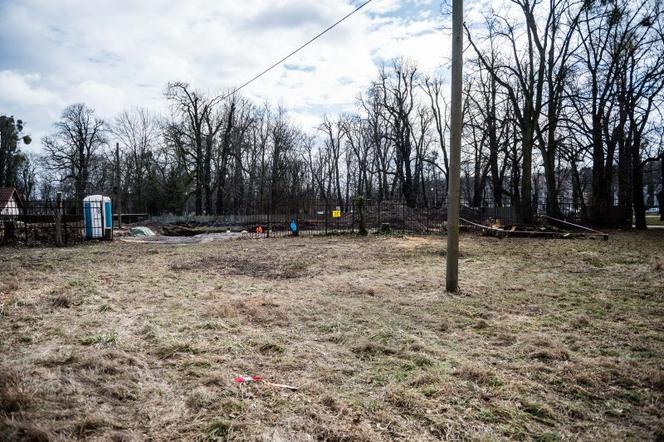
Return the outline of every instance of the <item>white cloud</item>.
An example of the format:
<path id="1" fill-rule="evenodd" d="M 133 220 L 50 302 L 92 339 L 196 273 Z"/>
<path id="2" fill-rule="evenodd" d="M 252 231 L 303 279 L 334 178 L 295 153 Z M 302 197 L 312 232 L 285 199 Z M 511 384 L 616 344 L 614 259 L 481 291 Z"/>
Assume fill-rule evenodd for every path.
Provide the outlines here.
<path id="1" fill-rule="evenodd" d="M 26 131 L 40 134 L 45 133 L 51 123 L 58 115 L 64 103 L 57 93 L 43 86 L 41 76 L 36 73 L 23 73 L 3 69 L 0 73 L 0 111 L 26 121 Z"/>
<path id="2" fill-rule="evenodd" d="M 57 95 L 40 85 L 41 75 L 36 73 L 30 74 L 23 74 L 10 70 L 0 71 L 0 89 L 2 93 L 0 96 L 0 103 L 5 106 L 19 107 L 40 106 L 57 103 Z"/>

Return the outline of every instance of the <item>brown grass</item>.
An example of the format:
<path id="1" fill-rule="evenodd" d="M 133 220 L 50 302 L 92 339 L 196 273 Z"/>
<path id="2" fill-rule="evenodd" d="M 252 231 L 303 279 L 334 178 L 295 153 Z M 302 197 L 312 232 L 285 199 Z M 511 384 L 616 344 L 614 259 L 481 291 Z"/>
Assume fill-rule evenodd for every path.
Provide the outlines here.
<path id="1" fill-rule="evenodd" d="M 67 308 L 71 307 L 71 301 L 69 297 L 62 295 L 58 295 L 53 297 L 51 301 L 54 307 Z"/>
<path id="2" fill-rule="evenodd" d="M 0 368 L 0 413 L 7 415 L 11 415 L 20 413 L 28 408 L 32 401 L 32 396 L 25 388 L 18 373 L 11 369 L 5 368 Z"/>
<path id="3" fill-rule="evenodd" d="M 175 263 L 170 266 L 172 270 L 179 272 L 191 272 L 195 271 L 205 273 L 213 271 L 234 275 L 239 275 L 271 279 L 285 279 L 298 278 L 306 275 L 308 264 L 297 257 L 281 257 L 277 258 L 273 255 L 267 255 L 258 259 L 254 256 L 241 256 L 227 255 L 225 256 L 219 256 L 198 258 L 190 261 Z"/>
<path id="4" fill-rule="evenodd" d="M 151 244 L 99 243 L 64 249 L 0 249 L 0 440 L 109 440 L 113 441 L 228 440 L 340 440 L 540 439 L 655 439 L 663 436 L 664 364 L 664 285 L 660 263 L 664 261 L 664 232 L 615 233 L 608 242 L 587 240 L 502 239 L 462 236 L 461 293 L 444 294 L 444 237 L 338 237 L 231 241 L 178 247 Z M 259 375 L 271 382 L 299 387 L 294 391 L 261 383 L 238 385 L 230 380 L 237 375 Z"/>
<path id="5" fill-rule="evenodd" d="M 455 373 L 455 375 L 462 379 L 468 380 L 480 385 L 493 383 L 497 382 L 494 374 L 488 369 L 480 365 L 476 364 L 466 363 L 459 368 Z"/>
<path id="6" fill-rule="evenodd" d="M 569 351 L 560 343 L 546 336 L 535 336 L 528 339 L 525 348 L 529 358 L 544 361 L 567 361 L 570 357 Z"/>

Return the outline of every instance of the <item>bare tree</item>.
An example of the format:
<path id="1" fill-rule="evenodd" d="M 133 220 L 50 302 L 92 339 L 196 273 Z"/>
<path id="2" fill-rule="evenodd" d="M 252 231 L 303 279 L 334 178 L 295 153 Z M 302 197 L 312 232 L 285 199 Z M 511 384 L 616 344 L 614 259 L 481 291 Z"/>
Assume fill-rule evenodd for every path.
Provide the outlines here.
<path id="1" fill-rule="evenodd" d="M 637 221 L 639 227 L 645 228 L 645 221 L 642 192 L 637 187 L 641 179 L 641 142 L 644 128 L 661 99 L 662 63 L 662 10 L 656 2 L 641 0 L 635 3 L 624 0 L 613 0 L 608 2 L 592 3 L 583 12 L 580 22 L 581 49 L 578 56 L 578 62 L 583 68 L 585 74 L 575 87 L 572 103 L 576 112 L 574 123 L 580 137 L 587 139 L 592 161 L 592 198 L 590 208 L 593 221 L 599 224 L 619 222 L 631 227 L 633 208 L 638 212 Z M 615 173 L 616 169 L 618 173 L 618 192 L 619 212 L 613 211 Z"/>
<path id="2" fill-rule="evenodd" d="M 55 171 L 59 174 L 61 183 L 73 182 L 74 197 L 77 201 L 81 201 L 88 191 L 96 167 L 95 156 L 100 153 L 101 149 L 106 143 L 106 132 L 104 120 L 96 117 L 94 110 L 85 106 L 85 104 L 79 103 L 67 107 L 63 112 L 60 120 L 54 124 L 55 131 L 52 135 L 44 137 L 42 141 L 50 170 Z"/>
<path id="3" fill-rule="evenodd" d="M 381 105 L 384 111 L 383 117 L 388 124 L 389 129 L 385 136 L 390 140 L 395 151 L 396 170 L 395 174 L 406 202 L 411 207 L 416 207 L 418 195 L 417 174 L 413 160 L 414 149 L 412 136 L 413 128 L 413 115 L 416 110 L 415 89 L 418 78 L 418 71 L 415 65 L 404 60 L 394 60 L 391 72 L 383 68 L 380 72 L 378 85 L 381 96 Z"/>
<path id="4" fill-rule="evenodd" d="M 149 175 L 149 171 L 153 158 L 153 153 L 160 141 L 161 135 L 161 125 L 157 117 L 153 116 L 146 108 L 134 108 L 133 109 L 121 112 L 116 118 L 112 130 L 113 135 L 118 141 L 121 147 L 121 162 L 120 167 L 124 180 L 124 186 L 128 191 L 132 201 L 130 207 L 140 210 L 146 210 L 146 201 L 145 196 L 148 191 L 146 179 Z"/>
<path id="5" fill-rule="evenodd" d="M 548 4 L 548 11 L 544 20 L 540 20 L 535 12 L 542 9 L 542 0 L 511 0 L 523 16 L 523 21 L 517 22 L 509 18 L 495 14 L 497 22 L 488 19 L 488 38 L 491 42 L 491 50 L 488 54 L 477 42 L 468 28 L 466 28 L 468 39 L 480 62 L 495 82 L 505 89 L 520 130 L 522 163 L 519 205 L 520 219 L 524 222 L 533 222 L 532 179 L 533 151 L 539 139 L 539 147 L 545 158 L 545 167 L 553 210 L 557 211 L 554 168 L 556 151 L 555 134 L 555 124 L 560 106 L 555 99 L 564 83 L 569 55 L 569 46 L 576 24 L 568 26 L 561 44 L 556 46 L 556 36 L 560 31 L 563 12 L 568 12 L 572 5 L 566 0 L 551 0 Z M 510 58 L 498 62 L 495 56 L 495 47 L 504 42 L 511 54 Z M 550 119 L 547 129 L 548 137 L 545 141 L 541 134 L 540 120 L 546 107 Z M 549 96 L 545 95 L 547 83 L 549 87 Z"/>
<path id="6" fill-rule="evenodd" d="M 188 84 L 180 82 L 176 82 L 168 84 L 165 95 L 171 103 L 174 116 L 179 122 L 173 128 L 179 128 L 184 142 L 179 147 L 186 158 L 190 160 L 193 166 L 193 171 L 192 175 L 195 186 L 195 212 L 199 215 L 211 210 L 210 203 L 210 191 L 212 151 L 211 144 L 213 136 L 209 133 L 217 127 L 206 123 L 212 121 L 215 107 L 222 97 L 209 97 L 198 91 L 192 90 Z M 204 208 L 204 197 L 206 206 Z"/>
<path id="7" fill-rule="evenodd" d="M 344 199 L 342 194 L 341 177 L 341 159 L 344 154 L 344 146 L 346 133 L 343 129 L 344 122 L 340 118 L 332 123 L 327 116 L 323 116 L 323 121 L 318 129 L 325 135 L 324 148 L 328 150 L 330 159 L 335 189 L 335 193 L 338 205 L 343 207 Z"/>
<path id="8" fill-rule="evenodd" d="M 445 183 L 445 191 L 447 191 L 447 187 L 449 172 L 449 163 L 447 149 L 448 149 L 447 142 L 449 124 L 448 107 L 443 94 L 443 83 L 441 79 L 437 78 L 432 79 L 428 77 L 424 79 L 424 88 L 430 102 L 430 106 L 439 146 L 443 159 L 441 168 L 437 163 L 433 162 L 435 166 L 439 167 L 443 175 Z"/>

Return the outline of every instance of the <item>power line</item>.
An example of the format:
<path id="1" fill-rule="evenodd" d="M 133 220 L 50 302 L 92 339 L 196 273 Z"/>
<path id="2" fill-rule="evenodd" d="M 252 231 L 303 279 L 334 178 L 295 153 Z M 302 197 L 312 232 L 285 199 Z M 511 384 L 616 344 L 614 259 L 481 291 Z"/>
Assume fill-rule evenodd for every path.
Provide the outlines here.
<path id="1" fill-rule="evenodd" d="M 367 0 L 351 12 L 327 28 L 305 43 L 278 61 L 272 65 L 237 88 L 232 92 L 223 97 L 224 100 L 239 91 L 264 75 L 315 41 L 363 8 L 373 0 Z"/>

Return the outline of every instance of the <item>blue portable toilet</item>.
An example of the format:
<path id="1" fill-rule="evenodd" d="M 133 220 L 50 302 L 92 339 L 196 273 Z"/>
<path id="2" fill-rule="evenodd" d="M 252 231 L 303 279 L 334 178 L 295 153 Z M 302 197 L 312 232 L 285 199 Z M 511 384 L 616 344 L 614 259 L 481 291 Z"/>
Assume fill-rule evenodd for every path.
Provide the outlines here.
<path id="1" fill-rule="evenodd" d="M 112 203 L 110 197 L 99 195 L 92 195 L 84 198 L 83 203 L 83 209 L 85 232 L 85 239 L 112 239 L 113 228 L 112 207 Z"/>

